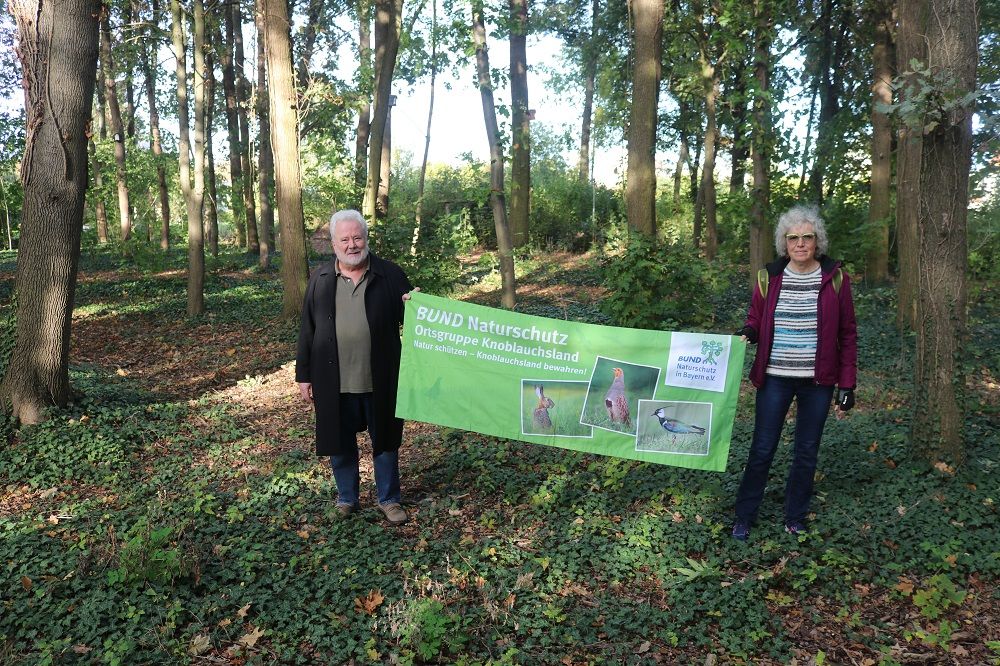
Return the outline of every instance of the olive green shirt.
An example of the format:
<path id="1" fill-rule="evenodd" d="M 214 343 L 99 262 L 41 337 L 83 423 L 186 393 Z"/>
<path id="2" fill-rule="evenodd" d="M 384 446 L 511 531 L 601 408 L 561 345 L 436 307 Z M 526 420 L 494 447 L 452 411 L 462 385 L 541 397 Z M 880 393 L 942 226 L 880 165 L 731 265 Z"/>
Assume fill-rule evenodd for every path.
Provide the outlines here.
<path id="1" fill-rule="evenodd" d="M 366 314 L 365 295 L 369 273 L 368 269 L 357 283 L 341 273 L 338 261 L 336 273 L 338 282 L 336 292 L 335 317 L 341 393 L 367 393 L 373 390 L 371 367 L 371 336 Z"/>

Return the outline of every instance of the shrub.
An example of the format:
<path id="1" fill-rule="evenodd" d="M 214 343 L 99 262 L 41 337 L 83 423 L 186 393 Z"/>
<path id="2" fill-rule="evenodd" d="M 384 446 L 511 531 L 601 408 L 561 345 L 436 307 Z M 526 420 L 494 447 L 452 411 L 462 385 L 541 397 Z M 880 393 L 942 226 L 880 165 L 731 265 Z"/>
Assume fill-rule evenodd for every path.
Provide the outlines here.
<path id="1" fill-rule="evenodd" d="M 661 244 L 653 242 L 641 234 L 635 234 L 626 241 L 624 246 L 608 253 L 603 265 L 604 285 L 611 293 L 602 303 L 602 309 L 619 326 L 651 329 L 674 330 L 705 326 L 714 319 L 711 304 L 712 291 L 706 266 L 693 249 L 679 243 Z"/>

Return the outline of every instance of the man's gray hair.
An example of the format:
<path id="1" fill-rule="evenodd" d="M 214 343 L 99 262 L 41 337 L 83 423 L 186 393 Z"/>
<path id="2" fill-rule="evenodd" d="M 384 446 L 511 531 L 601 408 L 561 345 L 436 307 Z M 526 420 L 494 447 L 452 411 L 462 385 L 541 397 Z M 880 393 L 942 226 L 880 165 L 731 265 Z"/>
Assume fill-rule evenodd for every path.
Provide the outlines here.
<path id="1" fill-rule="evenodd" d="M 785 236 L 792 227 L 803 224 L 811 225 L 816 233 L 817 257 L 826 254 L 828 247 L 828 238 L 824 222 L 820 216 L 818 208 L 814 205 L 800 205 L 792 208 L 781 215 L 776 226 L 774 238 L 776 252 L 779 257 L 787 256 L 787 245 Z"/>
<path id="2" fill-rule="evenodd" d="M 338 222 L 345 221 L 355 221 L 360 224 L 366 239 L 368 236 L 368 224 L 365 218 L 359 211 L 352 209 L 344 209 L 336 212 L 332 215 L 329 224 L 329 230 L 331 242 L 334 242 L 335 232 L 335 228 Z"/>

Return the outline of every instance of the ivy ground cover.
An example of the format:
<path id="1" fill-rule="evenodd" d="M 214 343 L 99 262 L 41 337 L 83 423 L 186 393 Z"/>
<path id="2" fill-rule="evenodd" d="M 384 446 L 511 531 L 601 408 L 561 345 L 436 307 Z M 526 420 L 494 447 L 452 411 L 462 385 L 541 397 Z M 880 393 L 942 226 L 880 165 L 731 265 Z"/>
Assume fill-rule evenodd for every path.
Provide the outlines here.
<path id="1" fill-rule="evenodd" d="M 519 664 L 682 663 L 815 664 L 1000 663 L 999 403 L 1000 297 L 986 286 L 976 291 L 969 365 L 968 462 L 960 468 L 933 467 L 915 458 L 908 443 L 910 355 L 908 340 L 894 331 L 892 292 L 861 289 L 857 296 L 862 346 L 859 406 L 848 420 L 828 424 L 821 457 L 811 533 L 797 538 L 781 530 L 781 499 L 789 442 L 780 449 L 759 524 L 746 544 L 729 537 L 730 513 L 752 427 L 752 392 L 743 394 L 727 471 L 713 474 L 580 454 L 408 423 L 401 465 L 409 524 L 390 528 L 374 507 L 370 468 L 363 467 L 364 509 L 349 519 L 339 517 L 327 462 L 312 455 L 312 415 L 296 398 L 291 365 L 296 324 L 281 322 L 277 277 L 232 266 L 215 272 L 206 287 L 210 316 L 185 320 L 183 273 L 109 273 L 84 265 L 74 321 L 73 381 L 78 393 L 75 403 L 42 425 L 16 430 L 4 423 L 0 448 L 0 664 L 323 664 L 402 663 Z M 590 257 L 555 255 L 521 262 L 522 310 L 606 324 L 596 305 L 604 297 Z M 742 314 L 742 293 L 717 293 L 715 329 L 727 333 Z M 488 279 L 463 296 L 492 305 L 497 298 Z"/>

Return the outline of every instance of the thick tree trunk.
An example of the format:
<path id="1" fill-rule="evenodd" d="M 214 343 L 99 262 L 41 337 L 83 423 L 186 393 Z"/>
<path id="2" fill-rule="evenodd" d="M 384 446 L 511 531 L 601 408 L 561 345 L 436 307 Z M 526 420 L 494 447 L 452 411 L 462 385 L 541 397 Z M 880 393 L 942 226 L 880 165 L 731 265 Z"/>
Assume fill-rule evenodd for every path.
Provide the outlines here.
<path id="1" fill-rule="evenodd" d="M 482 0 L 471 0 L 472 16 L 472 33 L 475 49 L 477 74 L 491 159 L 491 186 L 490 199 L 496 231 L 502 286 L 501 303 L 503 307 L 510 309 L 514 308 L 516 292 L 515 271 L 512 240 L 508 223 L 504 190 L 504 161 L 495 106 L 487 46 Z"/>
<path id="2" fill-rule="evenodd" d="M 661 76 L 661 64 L 664 4 L 661 0 L 633 0 L 631 7 L 634 30 L 634 58 L 632 82 L 632 98 L 627 145 L 626 208 L 628 224 L 631 228 L 652 238 L 656 236 L 656 190 L 655 157 L 658 95 Z"/>
<path id="3" fill-rule="evenodd" d="M 370 32 L 371 10 L 370 0 L 357 0 L 356 9 L 358 17 L 359 45 L 359 65 L 360 88 L 363 92 L 364 102 L 360 105 L 356 131 L 355 154 L 355 194 L 357 201 L 357 208 L 362 208 L 367 178 L 367 153 L 370 129 L 371 103 L 367 92 L 371 86 L 373 73 L 372 68 L 371 39 Z"/>
<path id="4" fill-rule="evenodd" d="M 102 10 L 100 46 L 101 50 L 101 61 L 104 77 L 106 101 L 109 113 L 116 165 L 116 176 L 121 237 L 124 242 L 131 236 L 132 223 L 130 197 L 126 177 L 127 172 L 125 138 L 125 133 L 116 87 L 113 62 L 111 56 L 112 50 L 109 20 L 109 9 L 106 5 Z"/>
<path id="5" fill-rule="evenodd" d="M 64 1 L 57 6 L 37 0 L 9 0 L 8 6 L 18 28 L 16 51 L 22 65 L 26 122 L 25 151 L 20 165 L 23 199 L 17 267 L 14 284 L 17 323 L 14 346 L 0 385 L 0 406 L 23 424 L 38 423 L 48 405 L 66 406 L 71 393 L 68 373 L 71 321 L 80 248 L 87 176 L 87 126 L 91 113 L 97 65 L 99 4 L 91 0 Z"/>
<path id="6" fill-rule="evenodd" d="M 142 63 L 149 116 L 150 134 L 150 145 L 157 171 L 158 197 L 161 227 L 160 236 L 160 247 L 164 250 L 169 249 L 169 232 L 170 214 L 169 193 L 167 188 L 165 167 L 163 163 L 161 137 L 158 112 L 155 93 L 157 68 L 153 68 L 153 60 L 156 56 L 156 46 L 159 40 L 150 40 L 145 46 Z M 159 3 L 154 1 L 152 11 L 154 25 L 159 20 Z"/>
<path id="7" fill-rule="evenodd" d="M 258 166 L 258 189 L 260 201 L 260 244 L 259 267 L 265 270 L 270 267 L 270 255 L 274 244 L 274 218 L 272 202 L 272 192 L 274 188 L 274 166 L 270 135 L 269 104 L 269 94 L 266 77 L 266 43 L 261 0 L 257 0 L 255 15 L 255 24 L 257 32 L 257 78 L 256 111 L 259 129 L 258 148 L 259 155 Z"/>
<path id="8" fill-rule="evenodd" d="M 703 60 L 702 65 L 703 80 L 705 87 L 705 105 L 706 123 L 704 139 L 705 153 L 700 189 L 703 202 L 705 238 L 704 250 L 706 257 L 710 260 L 714 259 L 718 247 L 716 208 L 717 203 L 716 186 L 714 170 L 718 135 L 716 105 L 719 93 L 719 83 L 718 68 Z"/>
<path id="9" fill-rule="evenodd" d="M 911 438 L 917 450 L 928 462 L 962 463 L 965 458 L 964 431 L 965 379 L 962 358 L 966 337 L 966 271 L 968 256 L 966 231 L 974 101 L 933 117 L 937 125 L 930 127 L 931 117 L 919 118 L 914 126 L 925 128 L 920 148 L 920 164 L 917 197 L 912 201 L 899 200 L 898 207 L 914 207 L 918 234 L 917 247 L 916 354 Z M 900 0 L 900 47 L 903 52 L 927 64 L 951 82 L 951 90 L 941 91 L 948 99 L 961 99 L 975 90 L 978 30 L 976 0 Z M 912 89 L 903 88 L 902 101 L 910 99 Z M 914 150 L 917 144 L 909 143 L 904 150 Z M 910 75 L 910 85 L 918 85 Z"/>
<path id="10" fill-rule="evenodd" d="M 192 182 L 192 167 L 185 36 L 185 22 L 179 0 L 171 0 L 172 24 L 172 42 L 176 63 L 179 139 L 179 174 L 182 191 L 185 199 L 188 222 L 188 256 L 187 313 L 192 316 L 204 312 L 204 248 L 202 219 L 204 190 L 204 181 L 202 160 L 204 156 L 203 79 L 197 75 L 200 69 L 202 56 L 199 52 L 204 39 L 203 28 L 203 10 L 200 0 L 195 0 L 195 32 L 194 36 L 195 68 L 195 126 L 194 181 Z M 199 20 L 203 31 L 199 34 Z"/>
<path id="11" fill-rule="evenodd" d="M 301 311 L 308 278 L 304 217 L 302 204 L 297 117 L 289 17 L 285 0 L 263 0 L 267 71 L 270 96 L 271 145 L 274 151 L 278 211 L 281 230 L 283 302 L 283 316 L 296 319 Z"/>
<path id="12" fill-rule="evenodd" d="M 750 237 L 751 286 L 755 285 L 757 272 L 773 257 L 771 229 L 768 221 L 770 210 L 770 157 L 774 136 L 771 108 L 770 83 L 770 49 L 775 36 L 772 18 L 772 0 L 754 0 L 755 23 L 753 60 L 755 84 L 752 103 L 753 113 L 751 129 L 751 154 L 753 181 L 751 196 Z"/>
<path id="13" fill-rule="evenodd" d="M 135 125 L 136 109 L 134 83 L 133 79 L 135 58 L 134 52 L 128 52 L 123 59 L 125 75 L 125 100 L 126 104 L 125 123 L 125 133 L 127 138 L 134 139 L 136 134 Z M 123 33 L 127 30 L 134 30 L 134 20 L 139 14 L 139 5 L 137 0 L 126 0 L 123 4 L 122 10 L 123 14 Z"/>
<path id="14" fill-rule="evenodd" d="M 509 38 L 510 58 L 510 75 L 512 118 L 510 227 L 514 247 L 523 247 L 529 242 L 529 232 L 531 174 L 530 151 L 531 145 L 526 53 L 526 39 L 528 27 L 528 0 L 509 0 L 511 30 Z"/>
<path id="15" fill-rule="evenodd" d="M 894 76 L 892 32 L 893 28 L 892 3 L 888 0 L 882 0 L 876 3 L 875 30 L 875 44 L 873 50 L 872 119 L 872 163 L 870 192 L 869 223 L 871 229 L 870 248 L 866 262 L 865 279 L 875 283 L 884 282 L 888 277 L 889 235 L 889 220 L 891 212 L 892 142 L 892 124 L 885 112 L 879 110 L 880 105 L 889 105 L 892 101 L 891 83 Z"/>
<path id="16" fill-rule="evenodd" d="M 590 167 L 590 156 L 593 104 L 596 82 L 597 60 L 598 20 L 600 9 L 600 0 L 593 0 L 591 18 L 591 30 L 584 47 L 584 66 L 583 71 L 585 95 L 581 124 L 581 138 L 578 165 L 578 178 L 580 182 L 590 182 L 591 178 Z"/>
<path id="17" fill-rule="evenodd" d="M 423 202 L 425 190 L 425 185 L 434 105 L 437 64 L 437 0 L 432 0 L 431 56 L 430 96 L 425 137 L 425 143 L 418 184 L 418 193 L 415 214 L 415 221 L 410 250 L 411 256 L 416 256 L 422 222 Z"/>
<path id="18" fill-rule="evenodd" d="M 243 199 L 243 181 L 242 158 L 243 150 L 240 139 L 240 129 L 238 111 L 239 101 L 234 63 L 235 43 L 235 28 L 231 7 L 227 4 L 221 7 L 225 29 L 225 42 L 217 35 L 214 41 L 218 47 L 223 79 L 227 133 L 229 148 L 230 194 L 233 217 L 233 223 L 237 245 L 246 248 L 247 217 Z"/>
<path id="19" fill-rule="evenodd" d="M 368 158 L 368 169 L 365 194 L 363 206 L 366 218 L 372 223 L 376 220 L 378 186 L 382 176 L 380 172 L 383 140 L 389 112 L 391 85 L 397 57 L 401 27 L 402 0 L 376 0 L 375 7 L 376 18 L 375 35 L 375 82 L 374 111 L 370 126 Z"/>

